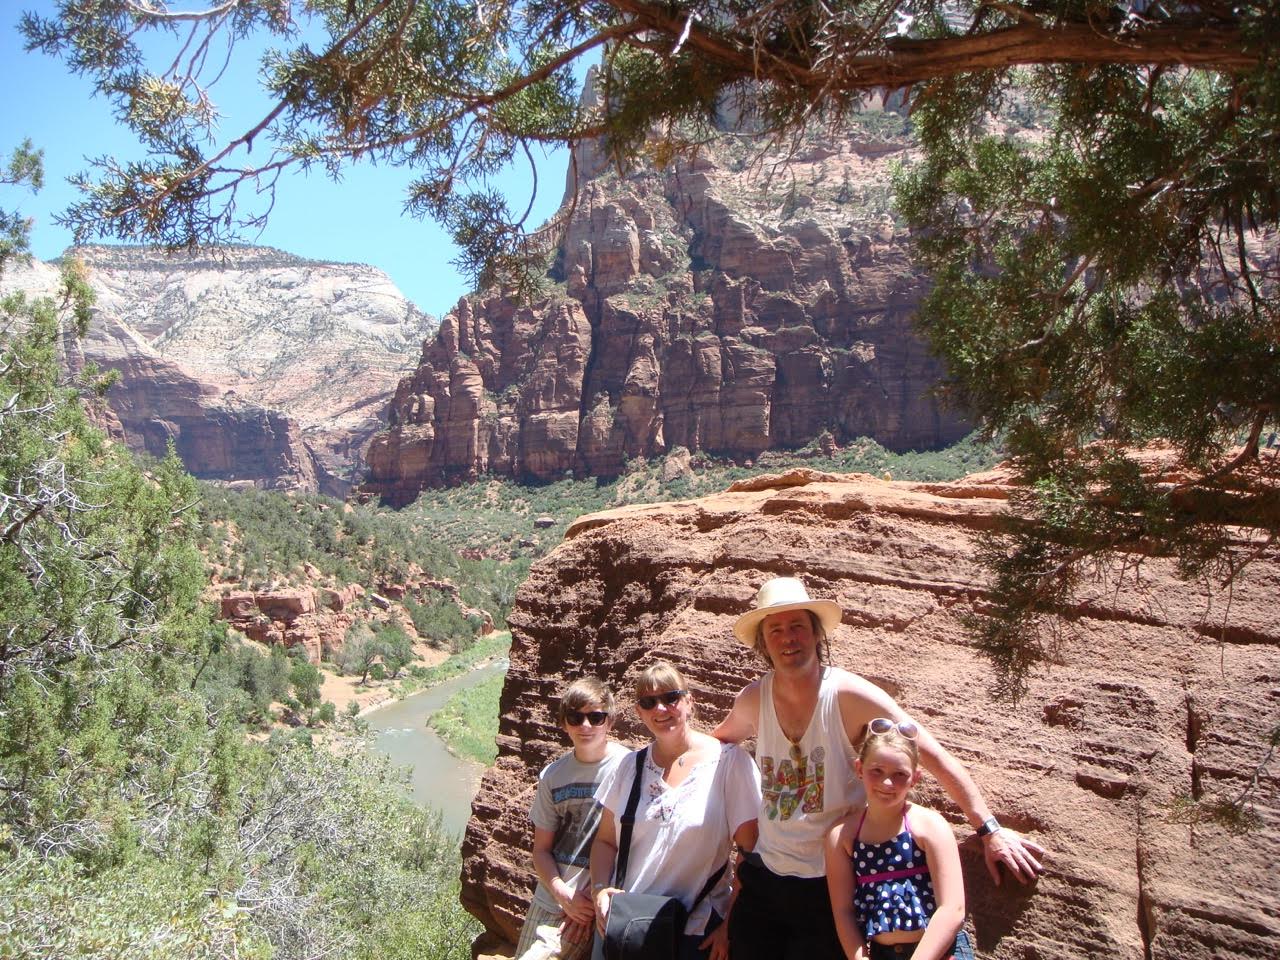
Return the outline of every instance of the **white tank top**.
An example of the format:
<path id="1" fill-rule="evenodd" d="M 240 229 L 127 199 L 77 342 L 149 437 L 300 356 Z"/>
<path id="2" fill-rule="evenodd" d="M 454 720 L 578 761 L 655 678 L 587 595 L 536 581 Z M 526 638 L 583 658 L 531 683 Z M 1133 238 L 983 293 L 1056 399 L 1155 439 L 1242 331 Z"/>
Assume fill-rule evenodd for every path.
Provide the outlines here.
<path id="1" fill-rule="evenodd" d="M 784 734 L 777 719 L 772 694 L 773 671 L 762 678 L 756 756 L 761 776 L 762 802 L 756 851 L 774 874 L 812 878 L 825 875 L 823 840 L 827 832 L 854 804 L 863 802 L 863 788 L 854 775 L 854 753 L 846 735 L 839 709 L 833 668 L 824 667 L 816 707 L 799 744 L 793 744 Z"/>

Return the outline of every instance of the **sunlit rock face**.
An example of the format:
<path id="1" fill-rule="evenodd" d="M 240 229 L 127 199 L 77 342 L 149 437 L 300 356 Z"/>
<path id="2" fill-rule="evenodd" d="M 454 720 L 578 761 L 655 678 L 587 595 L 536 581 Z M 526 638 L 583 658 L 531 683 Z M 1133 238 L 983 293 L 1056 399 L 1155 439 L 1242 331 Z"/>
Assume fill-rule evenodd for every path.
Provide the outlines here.
<path id="1" fill-rule="evenodd" d="M 147 248 L 97 246 L 72 249 L 65 255 L 81 259 L 97 299 L 89 332 L 83 340 L 67 339 L 64 357 L 75 370 L 90 362 L 121 375 L 106 399 L 124 440 L 136 451 L 162 456 L 171 441 L 189 471 L 201 478 L 342 495 L 363 469 L 363 455 L 371 437 L 383 426 L 378 418 L 399 378 L 410 369 L 433 322 L 406 300 L 382 272 L 368 266 L 310 261 L 267 248 L 239 247 L 170 256 Z M 57 270 L 39 262 L 9 270 L 2 282 L 8 287 L 51 294 L 56 288 Z"/>
<path id="2" fill-rule="evenodd" d="M 492 472 L 538 482 L 568 473 L 609 477 L 620 473 L 628 458 L 660 456 L 678 446 L 746 461 L 766 450 L 802 447 L 829 432 L 836 443 L 867 435 L 896 450 L 932 448 L 958 440 L 970 428 L 956 413 L 942 409 L 931 393 L 943 371 L 912 331 L 911 321 L 928 284 L 910 262 L 907 236 L 888 215 L 890 165 L 911 153 L 894 113 L 874 113 L 889 135 L 853 134 L 760 158 L 730 133 L 692 158 L 622 177 L 584 153 L 578 169 L 594 173 L 567 208 L 550 289 L 527 305 L 490 292 L 463 299 L 423 350 L 418 371 L 400 383 L 388 411 L 389 430 L 369 449 L 366 491 L 398 504 L 411 501 L 421 489 Z"/>
<path id="3" fill-rule="evenodd" d="M 803 575 L 813 595 L 839 601 L 844 619 L 831 638 L 830 660 L 886 689 L 966 765 L 1000 819 L 1047 847 L 1046 874 L 1030 889 L 1007 879 L 998 889 L 988 877 L 974 833 L 929 775 L 916 790 L 916 799 L 945 813 L 961 845 L 968 910 L 980 955 L 995 960 L 1096 956 L 1115 958 L 1211 957 L 1234 960 L 1280 956 L 1274 865 L 1280 844 L 1280 771 L 1268 752 L 1280 702 L 1279 554 L 1266 551 L 1230 590 L 1208 595 L 1174 577 L 1172 563 L 1147 559 L 1138 578 L 1086 585 L 1069 620 L 1047 623 L 1061 641 L 1018 703 L 993 698 L 992 669 L 963 627 L 965 615 L 982 610 L 991 598 L 974 547 L 1007 502 L 1007 478 L 995 473 L 944 485 L 888 482 L 865 476 L 793 476 L 744 482 L 738 490 L 699 500 L 620 509 L 582 518 L 569 528 L 566 542 L 535 565 L 516 598 L 510 668 L 501 697 L 497 760 L 484 776 L 464 839 L 463 902 L 497 940 L 513 943 L 533 889 L 529 811 L 539 769 L 568 747 L 556 723 L 556 692 L 583 674 L 601 677 L 620 693 L 617 736 L 636 746 L 646 737 L 628 693 L 638 672 L 658 658 L 674 660 L 691 682 L 702 730 L 716 725 L 743 684 L 761 675 L 765 663 L 735 640 L 730 630 L 764 580 L 777 575 Z M 1244 797 L 1246 834 L 1235 835 L 1206 816 L 1215 804 Z"/>

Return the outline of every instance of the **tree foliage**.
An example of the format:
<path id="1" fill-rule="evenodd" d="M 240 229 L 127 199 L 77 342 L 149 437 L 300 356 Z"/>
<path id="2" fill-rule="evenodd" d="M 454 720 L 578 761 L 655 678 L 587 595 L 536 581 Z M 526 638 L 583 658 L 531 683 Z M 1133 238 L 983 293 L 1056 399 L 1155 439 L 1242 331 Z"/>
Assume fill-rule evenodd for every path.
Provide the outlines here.
<path id="1" fill-rule="evenodd" d="M 381 679 L 385 676 L 395 679 L 399 674 L 414 658 L 411 639 L 397 624 L 383 623 L 372 625 L 358 621 L 348 630 L 337 664 L 345 672 L 360 675 L 360 684 L 366 684 L 371 673 L 376 674 L 375 679 Z"/>
<path id="2" fill-rule="evenodd" d="M 657 126 L 673 141 L 687 144 L 708 133 L 726 97 L 746 102 L 765 130 L 786 131 L 816 116 L 839 117 L 870 88 L 907 86 L 1025 63 L 1189 65 L 1238 73 L 1257 67 L 1264 51 L 1252 40 L 1265 28 L 1266 4 L 1187 3 L 1114 5 L 1100 0 L 1004 3 L 873 0 L 827 6 L 794 1 L 765 5 L 729 0 L 687 5 L 631 0 L 497 2 L 478 7 L 453 0 L 228 0 L 212 4 L 110 0 L 59 0 L 54 15 L 24 14 L 21 25 L 30 48 L 61 56 L 71 71 L 88 77 L 145 146 L 145 159 L 129 162 L 101 156 L 79 181 L 85 196 L 65 216 L 79 240 L 116 235 L 173 246 L 228 241 L 264 223 L 281 171 L 318 166 L 336 178 L 346 163 L 363 160 L 406 166 L 420 172 L 406 201 L 409 211 L 438 218 L 462 245 L 461 263 L 490 280 L 531 249 L 527 221 L 492 184 L 490 178 L 540 145 L 566 145 L 599 135 L 615 161 L 628 166 Z M 215 86 L 239 46 L 255 35 L 276 41 L 258 66 L 275 104 L 249 129 L 219 135 Z M 579 102 L 580 73 L 587 59 L 600 61 L 600 96 L 590 108 Z"/>
<path id="3" fill-rule="evenodd" d="M 15 295 L 0 300 L 0 925 L 3 955 L 16 957 L 209 958 L 375 957 L 388 941 L 400 956 L 466 957 L 478 927 L 459 907 L 457 840 L 405 799 L 390 768 L 353 743 L 338 751 L 313 749 L 306 737 L 276 735 L 267 743 L 255 742 L 213 683 L 220 636 L 200 598 L 205 572 L 195 545 L 195 484 L 172 455 L 144 470 L 90 422 L 101 381 L 62 382 L 58 346 L 84 324 L 86 290 L 73 262 L 66 267 L 64 303 Z M 290 685 L 312 690 L 315 678 L 290 669 L 288 658 L 235 659 L 236 683 L 257 697 L 277 697 Z"/>
<path id="4" fill-rule="evenodd" d="M 30 140 L 26 140 L 12 151 L 7 164 L 0 167 L 0 186 L 20 187 L 24 186 L 35 192 L 43 186 L 43 152 L 35 149 Z M 0 273 L 10 261 L 27 255 L 29 250 L 29 234 L 32 222 L 15 211 L 0 210 Z"/>
<path id="5" fill-rule="evenodd" d="M 1280 261 L 1276 241 L 1280 204 L 1280 73 L 1269 67 L 1239 74 L 1111 64 L 1043 67 L 1034 74 L 977 74 L 948 83 L 948 96 L 923 97 L 913 116 L 927 159 L 898 178 L 899 205 L 919 233 L 916 250 L 936 281 L 919 323 L 949 364 L 953 399 L 1004 440 L 1022 479 L 1007 532 L 987 544 L 984 557 L 995 575 L 996 610 L 975 621 L 981 645 L 995 659 L 1006 692 L 1020 693 L 1030 667 L 1051 654 L 1059 618 L 1072 616 L 1077 588 L 1090 577 L 1122 578 L 1148 557 L 1172 558 L 1181 577 L 1229 583 L 1280 534 L 1280 461 L 1260 449 L 1280 424 Z M 1015 96 L 1038 105 L 1047 122 L 1032 136 L 1011 136 L 989 120 Z M 1264 49 L 1277 25 L 1260 18 L 1248 28 L 1255 49 Z"/>
<path id="6" fill-rule="evenodd" d="M 319 164 L 336 175 L 346 163 L 363 159 L 408 166 L 420 172 L 406 205 L 444 221 L 463 245 L 462 262 L 490 278 L 509 275 L 522 254 L 543 251 L 488 179 L 534 146 L 597 139 L 618 165 L 695 148 L 733 104 L 769 142 L 800 134 L 815 122 L 841 123 L 870 88 L 905 88 L 925 159 L 898 180 L 902 206 L 938 283 L 921 319 L 924 330 L 951 368 L 953 396 L 1006 443 L 1025 482 L 1006 534 L 989 545 L 998 610 L 975 623 L 1008 691 L 1016 694 L 1046 647 L 1042 627 L 1069 610 L 1072 590 L 1106 558 L 1174 557 L 1185 575 L 1230 579 L 1280 532 L 1276 458 L 1258 454 L 1280 415 L 1276 282 L 1280 107 L 1280 16 L 1272 2 L 872 0 L 837 4 L 599 0 L 584 5 L 542 0 L 459 8 L 452 0 L 230 0 L 196 11 L 179 4 L 62 0 L 54 17 L 23 19 L 29 45 L 63 56 L 71 69 L 89 76 L 148 147 L 148 160 L 126 165 L 104 158 L 68 217 L 81 239 L 111 233 L 170 245 L 223 240 L 266 214 L 237 208 L 247 186 L 270 192 L 283 168 Z M 213 140 L 208 86 L 236 42 L 257 29 L 282 43 L 261 65 L 277 104 L 261 122 L 239 136 Z M 149 70 L 140 39 L 151 32 L 172 36 L 180 52 Z M 1022 134 L 999 119 L 1031 103 L 1047 125 L 1036 135 Z M 575 64 L 599 59 L 596 96 L 578 103 Z M 1160 464 L 1125 451 L 1157 437 L 1171 444 Z"/>

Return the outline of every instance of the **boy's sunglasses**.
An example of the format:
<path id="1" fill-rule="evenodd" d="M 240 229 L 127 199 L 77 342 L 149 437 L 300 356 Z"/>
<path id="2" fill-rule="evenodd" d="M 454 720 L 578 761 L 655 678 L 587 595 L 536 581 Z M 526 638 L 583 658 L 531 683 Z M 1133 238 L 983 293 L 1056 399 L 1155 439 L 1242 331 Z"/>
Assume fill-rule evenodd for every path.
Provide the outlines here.
<path id="1" fill-rule="evenodd" d="M 868 724 L 869 732 L 881 735 L 896 729 L 898 733 L 906 739 L 913 740 L 917 738 L 919 730 L 918 725 L 909 720 L 896 722 L 889 718 L 880 717 L 872 719 Z"/>
<path id="2" fill-rule="evenodd" d="M 601 726 L 609 719 L 610 713 L 603 711 L 590 711 L 586 712 L 575 710 L 565 712 L 564 719 L 569 726 L 577 727 L 587 722 L 592 726 Z"/>
<path id="3" fill-rule="evenodd" d="M 639 696 L 636 700 L 637 706 L 645 710 L 655 709 L 659 702 L 672 707 L 690 692 L 685 689 L 669 691 L 659 694 Z"/>

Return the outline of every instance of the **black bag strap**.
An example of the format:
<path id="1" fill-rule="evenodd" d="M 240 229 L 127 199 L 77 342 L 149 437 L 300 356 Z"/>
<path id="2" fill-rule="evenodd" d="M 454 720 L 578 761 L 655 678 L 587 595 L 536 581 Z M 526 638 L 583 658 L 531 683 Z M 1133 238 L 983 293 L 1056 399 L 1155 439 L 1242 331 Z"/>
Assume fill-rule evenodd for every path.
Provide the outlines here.
<path id="1" fill-rule="evenodd" d="M 650 747 L 646 746 L 637 752 L 633 784 L 624 810 L 621 817 L 617 859 L 615 867 L 613 885 L 620 889 L 625 889 L 625 879 L 629 856 L 629 849 L 641 792 L 641 783 L 645 761 Z M 727 860 L 708 879 L 689 908 L 689 913 L 693 912 L 697 906 L 711 891 L 726 872 L 728 865 Z"/>
<path id="2" fill-rule="evenodd" d="M 626 806 L 620 821 L 621 828 L 619 836 L 618 853 L 614 874 L 614 886 L 623 890 L 629 855 L 629 848 L 641 791 L 641 783 L 645 760 L 649 749 L 647 746 L 637 752 L 633 784 Z"/>

